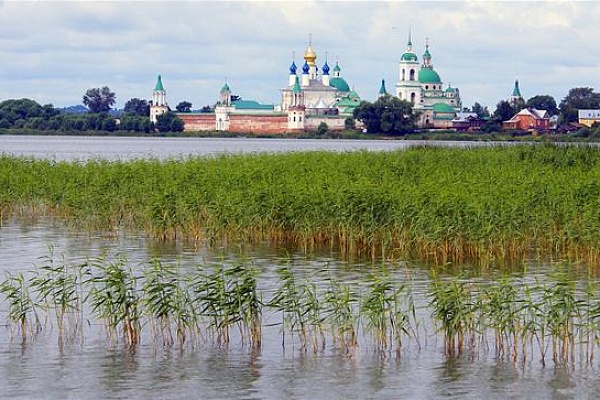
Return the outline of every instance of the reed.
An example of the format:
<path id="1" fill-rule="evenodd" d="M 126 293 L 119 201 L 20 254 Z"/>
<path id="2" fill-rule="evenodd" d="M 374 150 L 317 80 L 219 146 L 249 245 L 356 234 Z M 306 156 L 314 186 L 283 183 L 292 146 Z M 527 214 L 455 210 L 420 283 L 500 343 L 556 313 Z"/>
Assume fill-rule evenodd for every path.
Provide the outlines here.
<path id="1" fill-rule="evenodd" d="M 21 272 L 15 275 L 8 273 L 5 280 L 0 285 L 0 293 L 4 295 L 4 299 L 8 307 L 8 317 L 11 322 L 16 325 L 21 335 L 21 343 L 25 344 L 30 333 L 40 332 L 41 328 L 40 320 L 34 303 L 30 295 L 29 282 Z"/>
<path id="2" fill-rule="evenodd" d="M 494 356 L 524 366 L 534 358 L 545 365 L 549 362 L 570 368 L 580 362 L 593 366 L 600 342 L 600 298 L 597 293 L 597 278 L 592 275 L 585 280 L 574 274 L 570 264 L 562 263 L 554 266 L 556 272 L 534 281 L 509 276 L 491 277 L 481 280 L 455 273 L 443 276 L 434 270 L 428 290 L 416 294 L 410 289 L 411 282 L 384 266 L 370 272 L 368 277 L 348 282 L 337 279 L 327 269 L 302 275 L 291 262 L 277 269 L 279 278 L 268 291 L 259 289 L 260 274 L 251 264 L 241 261 L 233 265 L 223 262 L 186 269 L 175 263 L 166 263 L 154 258 L 134 266 L 120 256 L 113 260 L 91 259 L 82 264 L 55 261 L 49 256 L 40 267 L 26 273 L 8 274 L 0 286 L 0 314 L 5 315 L 24 344 L 43 328 L 56 326 L 59 347 L 75 333 L 85 337 L 82 321 L 88 321 L 89 325 L 103 324 L 111 344 L 134 348 L 147 339 L 151 344 L 169 347 L 194 345 L 202 332 L 208 341 L 217 346 L 227 346 L 238 337 L 242 347 L 249 346 L 252 351 L 260 351 L 263 345 L 264 311 L 280 325 L 284 352 L 291 344 L 303 354 L 311 349 L 315 354 L 331 349 L 353 358 L 360 347 L 374 348 L 379 355 L 386 357 L 394 352 L 399 358 L 407 344 L 427 342 L 430 334 L 419 327 L 433 321 L 447 357 L 474 356 L 491 348 Z M 142 335 L 142 327 L 149 327 L 148 334 Z"/>
<path id="3" fill-rule="evenodd" d="M 346 258 L 417 258 L 438 264 L 472 262 L 485 266 L 518 263 L 526 259 L 580 261 L 600 266 L 600 149 L 584 146 L 516 145 L 472 149 L 420 147 L 394 152 L 306 153 L 235 155 L 174 160 L 96 161 L 71 163 L 0 156 L 0 182 L 5 189 L 0 195 L 0 210 L 27 213 L 54 213 L 83 228 L 113 230 L 125 228 L 144 231 L 160 240 L 203 240 L 215 243 L 222 239 L 246 241 L 270 241 L 296 244 L 309 251 L 321 247 L 339 250 Z"/>
<path id="4" fill-rule="evenodd" d="M 125 344 L 132 347 L 137 346 L 140 340 L 141 328 L 140 294 L 137 285 L 139 277 L 135 276 L 131 268 L 127 268 L 125 260 L 119 259 L 113 262 L 106 263 L 101 260 L 92 260 L 88 263 L 93 273 L 86 283 L 91 286 L 86 297 L 90 302 L 92 310 L 100 320 L 104 322 L 110 340 L 114 343 L 118 342 L 119 333 L 123 336 Z"/>

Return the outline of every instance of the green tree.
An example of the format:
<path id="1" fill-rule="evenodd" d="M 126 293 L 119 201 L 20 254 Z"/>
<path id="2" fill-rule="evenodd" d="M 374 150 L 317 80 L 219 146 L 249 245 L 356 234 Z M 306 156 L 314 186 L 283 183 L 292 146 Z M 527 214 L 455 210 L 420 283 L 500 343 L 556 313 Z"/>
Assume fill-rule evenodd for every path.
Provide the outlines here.
<path id="1" fill-rule="evenodd" d="M 492 115 L 492 119 L 494 122 L 501 123 L 508 120 L 512 118 L 516 112 L 515 110 L 508 101 L 503 100 L 498 103 L 496 109 Z"/>
<path id="2" fill-rule="evenodd" d="M 545 110 L 552 116 L 557 115 L 559 111 L 557 107 L 557 103 L 553 97 L 549 95 L 536 95 L 527 100 L 526 107 L 529 107 L 541 110 Z"/>
<path id="3" fill-rule="evenodd" d="M 158 116 L 156 121 L 155 128 L 160 132 L 181 132 L 184 128 L 184 124 L 183 120 L 178 117 L 175 113 L 169 111 L 163 114 Z"/>
<path id="4" fill-rule="evenodd" d="M 578 122 L 578 110 L 585 109 L 600 109 L 600 94 L 594 93 L 594 89 L 589 87 L 579 87 L 570 89 L 567 95 L 560 103 L 559 107 L 561 119 L 564 122 Z"/>
<path id="5" fill-rule="evenodd" d="M 322 136 L 326 135 L 329 130 L 327 123 L 323 122 L 321 122 L 318 126 L 316 131 L 316 135 L 318 136 Z"/>
<path id="6" fill-rule="evenodd" d="M 346 130 L 352 130 L 356 129 L 356 121 L 353 117 L 349 117 L 344 120 L 344 126 Z"/>
<path id="7" fill-rule="evenodd" d="M 150 107 L 147 101 L 143 99 L 136 98 L 132 98 L 126 102 L 124 106 L 124 113 L 139 116 L 150 116 Z"/>
<path id="8" fill-rule="evenodd" d="M 33 100 L 24 98 L 22 99 L 11 99 L 0 102 L 0 120 L 6 120 L 9 126 L 13 126 L 17 120 L 25 120 L 36 117 L 44 117 L 44 108 Z"/>
<path id="9" fill-rule="evenodd" d="M 471 112 L 476 113 L 479 118 L 483 118 L 486 117 L 484 108 L 480 103 L 476 102 L 472 105 Z M 488 115 L 486 116 L 489 116 L 489 112 Z"/>
<path id="10" fill-rule="evenodd" d="M 183 113 L 187 113 L 191 112 L 192 103 L 191 103 L 187 101 L 182 101 L 176 106 L 176 110 L 179 112 Z"/>
<path id="11" fill-rule="evenodd" d="M 408 102 L 389 95 L 378 98 L 374 103 L 364 101 L 359 104 L 354 111 L 354 117 L 365 125 L 368 133 L 383 133 L 387 135 L 402 135 L 414 131 L 418 118 L 418 114 L 414 112 L 412 104 Z"/>
<path id="12" fill-rule="evenodd" d="M 107 86 L 100 88 L 92 88 L 87 90 L 83 97 L 83 104 L 89 109 L 91 113 L 108 113 L 116 101 L 116 97 L 115 93 L 111 91 Z"/>

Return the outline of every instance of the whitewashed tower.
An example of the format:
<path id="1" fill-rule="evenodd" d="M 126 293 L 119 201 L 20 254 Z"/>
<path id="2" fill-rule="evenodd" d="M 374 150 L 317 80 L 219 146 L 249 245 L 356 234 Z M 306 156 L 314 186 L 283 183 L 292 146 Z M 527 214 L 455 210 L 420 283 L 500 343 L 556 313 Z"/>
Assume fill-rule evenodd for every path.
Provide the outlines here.
<path id="1" fill-rule="evenodd" d="M 168 105 L 166 101 L 166 92 L 163 85 L 160 73 L 157 78 L 157 82 L 153 91 L 152 100 L 152 104 L 150 108 L 150 118 L 153 123 L 157 123 L 157 117 L 169 111 Z"/>

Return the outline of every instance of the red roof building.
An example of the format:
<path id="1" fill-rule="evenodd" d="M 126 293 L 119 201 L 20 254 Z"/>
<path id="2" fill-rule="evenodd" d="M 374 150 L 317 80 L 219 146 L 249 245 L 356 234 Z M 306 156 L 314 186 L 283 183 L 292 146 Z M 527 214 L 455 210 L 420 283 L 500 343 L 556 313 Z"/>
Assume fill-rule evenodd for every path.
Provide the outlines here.
<path id="1" fill-rule="evenodd" d="M 504 121 L 502 125 L 503 129 L 512 130 L 537 131 L 549 130 L 551 127 L 549 113 L 545 110 L 540 110 L 532 108 L 525 108 L 513 116 L 510 120 Z"/>

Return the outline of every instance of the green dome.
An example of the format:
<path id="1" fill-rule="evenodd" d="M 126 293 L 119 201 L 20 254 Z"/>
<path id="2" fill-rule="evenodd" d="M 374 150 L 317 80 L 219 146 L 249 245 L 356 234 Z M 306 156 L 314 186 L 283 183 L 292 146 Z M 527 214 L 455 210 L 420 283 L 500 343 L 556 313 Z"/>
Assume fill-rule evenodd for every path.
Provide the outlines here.
<path id="1" fill-rule="evenodd" d="M 438 74 L 431 68 L 422 68 L 418 73 L 418 81 L 421 83 L 428 83 L 441 84 L 441 80 Z"/>
<path id="2" fill-rule="evenodd" d="M 329 84 L 332 87 L 336 88 L 338 91 L 343 92 L 350 92 L 350 88 L 348 84 L 343 78 L 339 77 L 335 77 L 330 79 Z"/>
<path id="3" fill-rule="evenodd" d="M 417 55 L 415 53 L 409 52 L 405 52 L 407 53 L 403 53 L 401 57 L 401 61 L 414 61 L 414 62 L 418 61 Z"/>
<path id="4" fill-rule="evenodd" d="M 230 89 L 227 83 L 225 83 L 222 87 L 220 91 L 220 93 L 229 92 L 230 92 Z"/>

